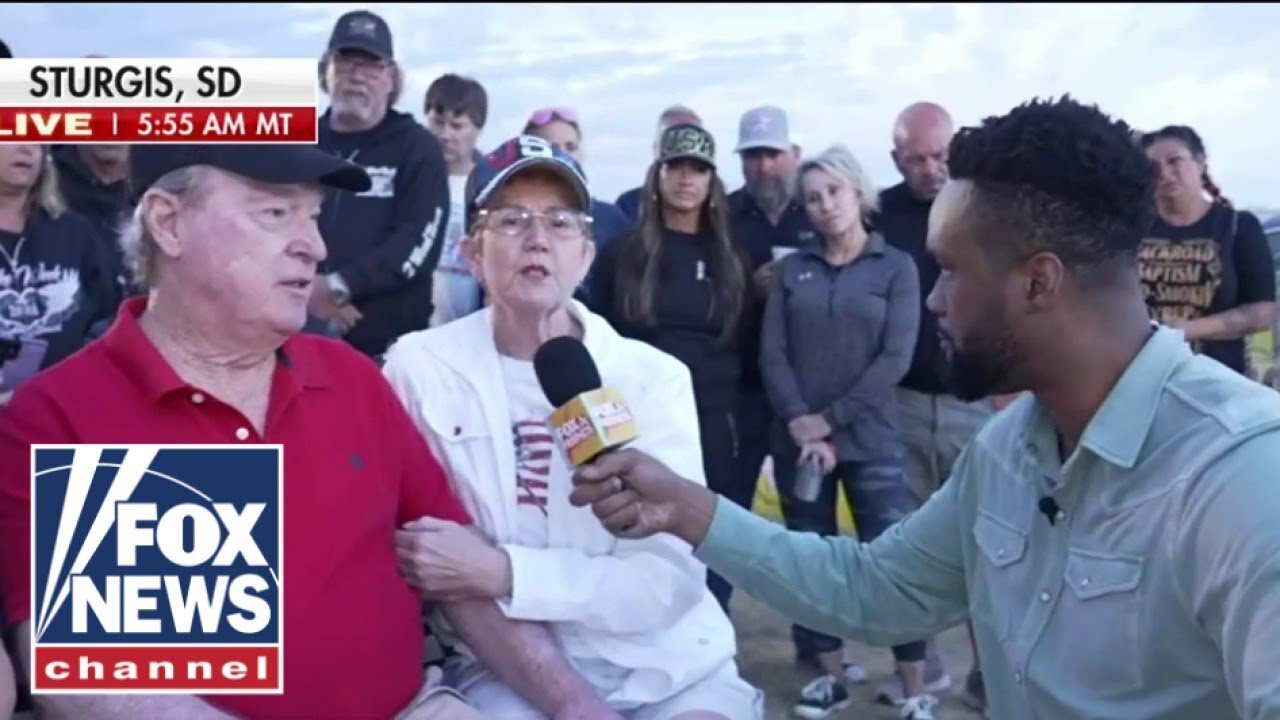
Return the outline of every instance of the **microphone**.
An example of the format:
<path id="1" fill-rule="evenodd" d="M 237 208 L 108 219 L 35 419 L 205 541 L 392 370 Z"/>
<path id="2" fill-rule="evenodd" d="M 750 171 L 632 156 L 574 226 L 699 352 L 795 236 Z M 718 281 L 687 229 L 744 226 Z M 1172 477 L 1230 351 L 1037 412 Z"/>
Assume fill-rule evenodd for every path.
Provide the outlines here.
<path id="1" fill-rule="evenodd" d="M 576 468 L 588 463 L 607 452 L 625 445 L 638 437 L 638 430 L 621 394 L 615 390 L 603 387 L 598 369 L 585 346 L 578 340 L 569 336 L 560 336 L 547 341 L 538 348 L 533 359 L 535 373 L 541 388 L 554 410 L 549 419 L 551 429 L 559 441 L 571 465 Z"/>
<path id="2" fill-rule="evenodd" d="M 1061 511 L 1055 499 L 1049 496 L 1042 496 L 1038 502 L 1038 509 L 1047 519 L 1050 525 L 1054 526 Z"/>

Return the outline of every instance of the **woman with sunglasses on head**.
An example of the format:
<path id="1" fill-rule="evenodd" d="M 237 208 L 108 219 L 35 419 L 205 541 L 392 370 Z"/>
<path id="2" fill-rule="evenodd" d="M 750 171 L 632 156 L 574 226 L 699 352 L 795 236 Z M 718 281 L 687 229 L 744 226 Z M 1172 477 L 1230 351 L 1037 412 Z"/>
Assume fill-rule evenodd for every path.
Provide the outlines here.
<path id="1" fill-rule="evenodd" d="M 662 136 L 658 158 L 648 170 L 639 224 L 601 250 L 591 291 L 593 305 L 621 334 L 647 342 L 683 361 L 693 376 L 707 486 L 748 508 L 753 498 L 756 478 L 735 475 L 740 449 L 737 434 L 742 369 L 745 362 L 756 362 L 743 339 L 752 331 L 751 290 L 748 275 L 749 260 L 730 234 L 726 193 L 716 172 L 714 140 L 708 131 L 691 123 L 670 127 Z M 710 573 L 707 582 L 727 613 L 732 588 L 720 577 Z"/>
<path id="2" fill-rule="evenodd" d="M 527 121 L 522 134 L 540 137 L 572 157 L 580 166 L 584 166 L 583 139 L 578 115 L 573 109 L 565 107 L 548 107 L 533 111 Z M 592 234 L 598 250 L 602 248 L 604 243 L 624 232 L 628 226 L 626 218 L 614 204 L 593 197 L 591 201 Z M 592 277 L 590 269 L 587 278 L 576 294 L 578 299 L 588 303 Z"/>
<path id="3" fill-rule="evenodd" d="M 1182 329 L 1194 349 L 1243 374 L 1249 375 L 1245 337 L 1271 329 L 1276 313 L 1275 265 L 1258 218 L 1253 213 L 1233 208 L 1209 175 L 1205 145 L 1195 130 L 1186 126 L 1168 126 L 1140 138 L 1157 174 L 1157 219 L 1138 249 L 1138 264 L 1144 290 L 1152 315 L 1163 324 Z"/>

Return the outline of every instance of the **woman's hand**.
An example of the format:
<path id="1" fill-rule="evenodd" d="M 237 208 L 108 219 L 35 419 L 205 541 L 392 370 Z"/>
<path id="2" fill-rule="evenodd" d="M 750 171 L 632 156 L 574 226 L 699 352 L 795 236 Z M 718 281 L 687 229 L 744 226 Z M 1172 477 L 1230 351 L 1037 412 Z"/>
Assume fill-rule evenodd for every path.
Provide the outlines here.
<path id="1" fill-rule="evenodd" d="M 480 598 L 500 598 L 510 595 L 512 579 L 509 559 L 504 552 L 490 544 L 473 529 L 453 522 L 429 517 L 408 523 L 394 534 L 399 569 L 406 582 L 426 600 L 447 601 Z"/>
<path id="2" fill-rule="evenodd" d="M 790 421 L 788 428 L 792 438 L 796 444 L 802 446 L 806 444 L 824 440 L 830 437 L 832 433 L 832 429 L 823 416 L 817 413 L 800 416 Z"/>
<path id="3" fill-rule="evenodd" d="M 832 443 L 824 441 L 803 444 L 801 448 L 799 462 L 804 463 L 812 461 L 816 462 L 818 469 L 825 475 L 833 471 L 837 463 L 836 449 Z"/>

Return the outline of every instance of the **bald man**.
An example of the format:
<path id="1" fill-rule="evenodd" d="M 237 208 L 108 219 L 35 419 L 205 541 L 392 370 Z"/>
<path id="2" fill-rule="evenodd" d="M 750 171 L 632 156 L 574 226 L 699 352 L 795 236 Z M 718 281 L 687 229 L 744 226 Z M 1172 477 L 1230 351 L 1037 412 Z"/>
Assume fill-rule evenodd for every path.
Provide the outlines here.
<path id="1" fill-rule="evenodd" d="M 877 225 L 889 244 L 912 255 L 920 276 L 921 321 L 911 367 L 898 388 L 899 426 L 907 451 L 906 479 L 918 506 L 942 485 L 961 450 L 994 412 L 993 401 L 964 402 L 947 393 L 940 371 L 942 364 L 936 316 L 925 308 L 925 299 L 939 276 L 939 266 L 925 248 L 928 219 L 933 200 L 948 179 L 948 148 L 954 132 L 953 120 L 945 109 L 933 102 L 918 102 L 907 107 L 896 117 L 892 134 L 893 148 L 891 156 L 904 181 L 881 192 Z M 930 641 L 925 677 L 927 693 L 941 692 L 951 681 Z M 985 704 L 980 670 L 974 653 L 974 668 L 966 684 L 966 700 L 976 706 Z M 905 697 L 900 679 L 894 676 L 879 689 L 878 696 L 882 701 L 900 705 Z"/>

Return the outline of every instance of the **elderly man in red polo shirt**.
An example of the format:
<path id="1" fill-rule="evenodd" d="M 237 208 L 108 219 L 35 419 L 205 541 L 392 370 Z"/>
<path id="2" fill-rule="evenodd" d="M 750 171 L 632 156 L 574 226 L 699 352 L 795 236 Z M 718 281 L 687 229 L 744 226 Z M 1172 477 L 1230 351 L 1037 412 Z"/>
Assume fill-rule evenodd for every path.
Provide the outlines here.
<path id="1" fill-rule="evenodd" d="M 143 195 L 122 240 L 134 274 L 150 295 L 127 300 L 105 336 L 21 386 L 0 416 L 0 602 L 17 635 L 22 664 L 30 663 L 30 445 L 40 443 L 282 444 L 285 452 L 284 545 L 289 580 L 284 593 L 284 693 L 280 695 L 39 695 L 37 699 L 51 717 L 96 719 L 351 718 L 478 718 L 458 697 L 423 680 L 420 602 L 398 574 L 392 536 L 399 525 L 426 516 L 470 523 L 433 456 L 372 361 L 336 341 L 302 333 L 308 298 L 326 248 L 315 225 L 325 188 L 361 192 L 371 185 L 363 168 L 303 146 L 139 146 L 133 156 L 133 187 Z M 443 602 L 446 617 L 480 659 L 556 720 L 617 718 L 566 661 L 543 626 L 509 621 L 493 602 Z"/>

